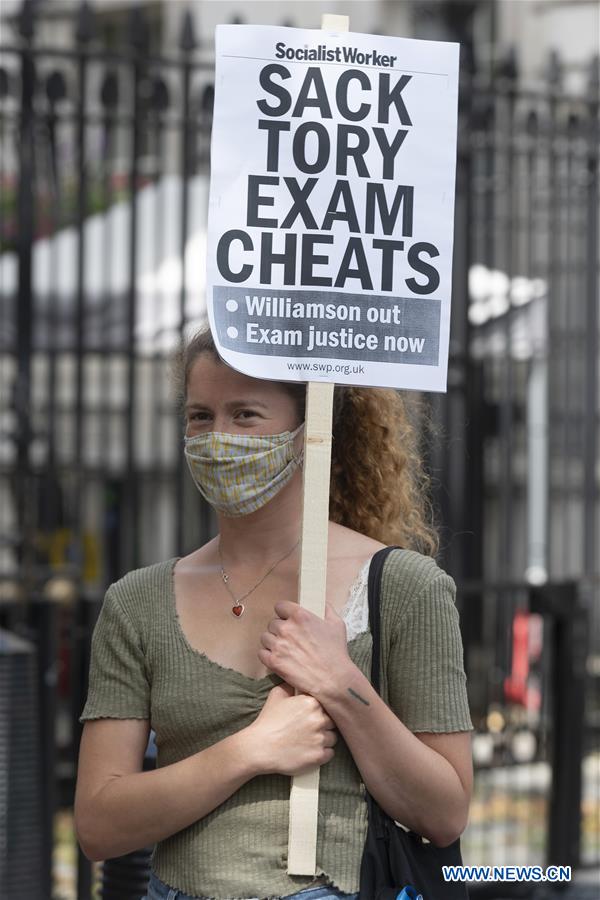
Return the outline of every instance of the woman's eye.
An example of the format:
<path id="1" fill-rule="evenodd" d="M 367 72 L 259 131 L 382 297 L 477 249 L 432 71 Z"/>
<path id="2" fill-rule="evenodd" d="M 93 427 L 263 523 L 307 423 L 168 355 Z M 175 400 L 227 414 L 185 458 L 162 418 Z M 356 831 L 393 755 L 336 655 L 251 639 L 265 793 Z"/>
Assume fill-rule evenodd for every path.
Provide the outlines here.
<path id="1" fill-rule="evenodd" d="M 252 417 L 254 417 L 258 415 L 255 411 L 251 410 L 242 410 L 237 414 L 245 418 Z"/>

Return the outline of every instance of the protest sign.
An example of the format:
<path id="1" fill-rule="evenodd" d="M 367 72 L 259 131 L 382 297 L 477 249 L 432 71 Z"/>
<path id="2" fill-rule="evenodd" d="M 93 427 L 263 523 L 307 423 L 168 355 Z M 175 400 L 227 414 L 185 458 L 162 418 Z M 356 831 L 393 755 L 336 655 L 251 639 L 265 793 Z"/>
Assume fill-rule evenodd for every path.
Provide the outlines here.
<path id="1" fill-rule="evenodd" d="M 458 44 L 299 28 L 224 25 L 217 28 L 215 102 L 211 156 L 207 280 L 209 320 L 221 355 L 235 369 L 256 377 L 304 381 L 320 381 L 445 391 L 449 335 L 458 87 Z"/>

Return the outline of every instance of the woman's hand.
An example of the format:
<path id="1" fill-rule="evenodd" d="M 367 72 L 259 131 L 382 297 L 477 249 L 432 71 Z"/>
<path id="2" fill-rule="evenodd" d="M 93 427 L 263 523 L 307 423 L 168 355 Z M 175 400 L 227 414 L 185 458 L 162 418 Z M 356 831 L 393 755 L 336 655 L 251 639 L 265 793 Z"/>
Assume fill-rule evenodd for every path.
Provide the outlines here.
<path id="1" fill-rule="evenodd" d="M 262 647 L 258 650 L 258 657 L 264 665 L 298 690 L 319 698 L 319 694 L 344 672 L 354 665 L 348 654 L 346 628 L 345 623 L 330 604 L 326 604 L 325 618 L 323 619 L 292 601 L 283 600 L 277 602 L 274 608 L 276 615 L 260 638 Z"/>
<path id="2" fill-rule="evenodd" d="M 337 740 L 334 723 L 317 700 L 306 694 L 296 694 L 289 684 L 282 683 L 272 688 L 257 718 L 245 729 L 248 742 L 247 753 L 255 761 L 260 774 L 276 773 L 291 776 L 307 772 L 330 761 L 334 754 L 333 747 Z"/>

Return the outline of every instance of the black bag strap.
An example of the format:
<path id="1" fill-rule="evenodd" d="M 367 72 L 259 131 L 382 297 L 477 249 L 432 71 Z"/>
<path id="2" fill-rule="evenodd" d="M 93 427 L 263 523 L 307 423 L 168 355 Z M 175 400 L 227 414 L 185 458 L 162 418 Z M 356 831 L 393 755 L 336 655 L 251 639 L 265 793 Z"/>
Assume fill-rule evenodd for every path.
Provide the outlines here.
<path id="1" fill-rule="evenodd" d="M 390 546 L 381 549 L 372 557 L 369 569 L 368 582 L 369 624 L 372 636 L 372 655 L 371 682 L 376 691 L 380 694 L 380 661 L 381 657 L 380 624 L 380 595 L 383 566 L 387 557 L 392 550 L 403 549 L 397 546 Z"/>
<path id="2" fill-rule="evenodd" d="M 371 682 L 376 691 L 380 694 L 380 661 L 381 657 L 380 622 L 380 598 L 383 567 L 387 557 L 392 550 L 403 549 L 394 545 L 380 549 L 372 558 L 369 569 L 368 582 L 369 624 L 372 636 L 372 653 Z M 384 838 L 386 834 L 386 816 L 365 786 L 366 798 L 369 818 L 377 838 Z"/>

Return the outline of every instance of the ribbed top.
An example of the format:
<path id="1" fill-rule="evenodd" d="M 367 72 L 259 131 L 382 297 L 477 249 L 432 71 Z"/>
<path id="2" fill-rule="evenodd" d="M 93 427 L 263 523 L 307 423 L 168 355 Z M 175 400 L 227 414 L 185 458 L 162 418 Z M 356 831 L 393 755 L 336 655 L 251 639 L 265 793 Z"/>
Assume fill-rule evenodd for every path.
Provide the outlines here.
<path id="1" fill-rule="evenodd" d="M 130 572 L 108 588 L 93 635 L 88 697 L 80 721 L 107 717 L 149 719 L 156 736 L 158 767 L 179 761 L 246 727 L 256 718 L 272 686 L 283 680 L 274 673 L 257 680 L 215 662 L 189 645 L 177 617 L 173 585 L 173 571 L 177 557 Z M 287 874 L 287 856 L 290 777 L 274 774 L 254 777 L 207 816 L 156 845 L 151 866 L 161 880 L 187 894 L 225 900 L 250 897 L 279 897 L 309 886 L 323 875 L 343 892 L 358 892 L 360 865 L 367 824 L 364 785 L 346 744 L 340 734 L 333 759 L 320 769 L 316 877 Z M 411 551 L 395 550 L 385 559 L 382 580 L 381 613 L 382 697 L 411 731 L 444 732 L 472 730 L 468 707 L 454 581 L 430 558 Z M 349 656 L 369 679 L 373 638 L 368 630 L 348 642 Z"/>

